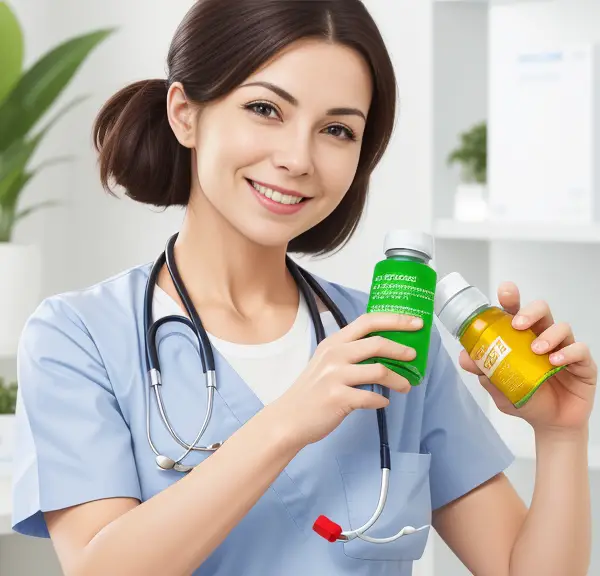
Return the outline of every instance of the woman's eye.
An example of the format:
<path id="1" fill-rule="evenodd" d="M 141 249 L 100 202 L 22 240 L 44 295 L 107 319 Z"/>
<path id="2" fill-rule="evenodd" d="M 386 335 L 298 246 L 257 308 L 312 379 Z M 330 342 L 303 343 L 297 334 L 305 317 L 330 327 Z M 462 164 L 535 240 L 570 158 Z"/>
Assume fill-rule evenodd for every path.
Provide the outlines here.
<path id="1" fill-rule="evenodd" d="M 278 113 L 275 107 L 269 104 L 261 102 L 258 102 L 247 105 L 246 108 L 258 115 L 267 118 L 278 117 Z M 271 116 L 274 112 L 275 116 Z"/>
<path id="2" fill-rule="evenodd" d="M 326 128 L 329 134 L 337 138 L 341 139 L 356 140 L 356 137 L 352 130 L 344 126 L 340 125 L 333 125 Z"/>

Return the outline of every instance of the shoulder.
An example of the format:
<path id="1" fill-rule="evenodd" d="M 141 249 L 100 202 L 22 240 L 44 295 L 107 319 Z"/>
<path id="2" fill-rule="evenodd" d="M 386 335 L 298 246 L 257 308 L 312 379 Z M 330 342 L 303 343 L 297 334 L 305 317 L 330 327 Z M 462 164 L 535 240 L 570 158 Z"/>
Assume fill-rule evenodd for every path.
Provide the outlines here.
<path id="1" fill-rule="evenodd" d="M 150 268 L 150 264 L 143 264 L 126 270 L 87 287 L 50 296 L 43 299 L 27 320 L 21 335 L 21 346 L 42 336 L 62 333 L 70 335 L 86 333 L 92 340 L 110 326 L 110 334 L 119 334 L 119 329 L 136 322 L 141 317 L 145 287 Z"/>
<path id="2" fill-rule="evenodd" d="M 350 320 L 355 318 L 366 312 L 369 297 L 369 293 L 344 285 L 328 280 L 315 274 L 311 274 L 321 287 L 326 293 Z"/>

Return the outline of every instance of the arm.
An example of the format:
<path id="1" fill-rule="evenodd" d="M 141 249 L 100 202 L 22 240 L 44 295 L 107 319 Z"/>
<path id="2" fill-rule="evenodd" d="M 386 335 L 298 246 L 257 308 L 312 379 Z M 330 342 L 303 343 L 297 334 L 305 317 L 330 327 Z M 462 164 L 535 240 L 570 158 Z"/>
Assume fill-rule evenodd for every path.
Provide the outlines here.
<path id="1" fill-rule="evenodd" d="M 433 525 L 446 543 L 473 574 L 484 576 L 530 576 L 536 574 L 547 576 L 586 576 L 590 560 L 590 505 L 587 460 L 587 434 L 580 434 L 571 438 L 537 435 L 537 463 L 535 488 L 529 512 L 507 478 L 501 474 L 459 499 L 434 512 Z"/>
<path id="2" fill-rule="evenodd" d="M 381 394 L 355 389 L 356 384 L 377 383 L 399 392 L 409 392 L 410 386 L 406 380 L 379 364 L 361 365 L 360 361 L 376 356 L 407 360 L 414 358 L 414 351 L 384 338 L 366 337 L 373 332 L 394 329 L 418 329 L 409 319 L 393 314 L 371 314 L 363 316 L 323 341 L 301 376 L 287 392 L 248 421 L 215 452 L 185 477 L 140 505 L 139 499 L 117 497 L 89 498 L 75 506 L 42 505 L 55 511 L 45 513 L 49 530 L 65 573 L 69 576 L 164 576 L 184 576 L 196 570 L 256 503 L 289 462 L 305 445 L 321 440 L 337 427 L 351 411 L 358 409 L 378 409 L 390 403 Z M 108 422 L 93 446 L 87 445 L 83 457 L 90 456 L 101 442 L 113 444 L 116 436 L 107 437 Z M 87 385 L 96 393 L 99 387 L 82 377 L 81 371 L 69 369 L 70 380 L 79 387 Z M 123 430 L 124 425 L 115 412 L 106 410 L 113 421 L 112 426 L 119 424 L 119 440 L 123 444 L 131 442 Z M 111 460 L 112 467 L 102 466 L 104 484 L 121 472 Z M 49 373 L 47 369 L 23 372 L 38 378 Z M 79 459 L 82 446 L 69 446 L 69 452 Z M 66 445 L 71 438 L 59 433 L 55 440 Z M 38 363 L 22 355 L 24 367 Z M 40 421 L 44 413 L 39 409 L 30 412 Z M 103 445 L 102 455 L 113 454 L 108 445 Z M 35 396 L 32 388 L 27 395 L 34 407 Z M 63 379 L 52 378 L 52 383 L 64 383 Z M 105 391 L 101 396 L 105 402 L 109 396 Z M 61 361 L 61 374 L 67 374 Z M 80 397 L 75 400 L 76 405 L 82 405 Z M 58 467 L 55 474 L 65 474 Z M 43 429 L 39 421 L 35 430 Z M 101 429 L 95 421 L 94 430 Z M 78 478 L 77 490 L 82 487 Z"/>
<path id="3" fill-rule="evenodd" d="M 280 419 L 267 407 L 233 435 L 212 455 L 185 477 L 167 489 L 142 504 L 135 500 L 121 498 L 101 500 L 46 514 L 49 531 L 66 575 L 75 576 L 136 575 L 184 575 L 192 573 L 224 539 L 246 514 L 297 452 L 286 429 L 281 428 Z"/>
<path id="4" fill-rule="evenodd" d="M 590 495 L 587 459 L 588 423 L 595 395 L 597 368 L 586 344 L 576 342 L 569 324 L 555 324 L 547 303 L 538 300 L 521 309 L 518 289 L 513 283 L 507 283 L 498 290 L 501 305 L 516 316 L 513 325 L 518 329 L 531 329 L 538 335 L 531 348 L 539 354 L 552 352 L 550 362 L 564 369 L 545 382 L 526 405 L 517 409 L 485 378 L 465 352 L 461 353 L 460 363 L 463 368 L 478 375 L 481 383 L 490 394 L 499 410 L 511 416 L 522 418 L 532 426 L 536 442 L 536 476 L 531 508 L 527 511 L 504 476 L 498 477 L 435 513 L 435 523 L 444 539 L 466 565 L 476 574 L 486 576 L 526 576 L 541 574 L 545 576 L 585 576 L 589 568 L 591 540 Z"/>

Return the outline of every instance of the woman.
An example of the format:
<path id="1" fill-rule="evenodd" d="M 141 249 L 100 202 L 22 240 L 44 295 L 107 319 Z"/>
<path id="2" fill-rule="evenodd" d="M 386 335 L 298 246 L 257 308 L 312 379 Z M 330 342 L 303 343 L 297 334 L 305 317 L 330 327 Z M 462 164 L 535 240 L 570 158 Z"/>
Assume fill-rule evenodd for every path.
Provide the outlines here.
<path id="1" fill-rule="evenodd" d="M 481 377 L 500 409 L 528 421 L 536 432 L 538 471 L 532 507 L 528 511 L 502 472 L 513 458 L 464 387 L 434 329 L 426 382 L 411 390 L 406 381 L 380 365 L 361 365 L 358 361 L 375 356 L 410 360 L 415 352 L 369 334 L 379 330 L 417 330 L 410 317 L 365 313 L 366 295 L 321 279 L 317 282 L 350 322 L 339 330 L 321 296 L 318 309 L 328 337 L 316 345 L 306 297 L 286 265 L 286 253 L 323 254 L 342 246 L 355 230 L 365 204 L 369 177 L 386 148 L 394 122 L 396 93 L 392 65 L 377 28 L 360 1 L 203 0 L 193 6 L 176 33 L 168 57 L 168 79 L 138 82 L 117 93 L 100 112 L 95 128 L 103 185 L 117 184 L 134 200 L 158 206 L 183 205 L 188 209 L 172 252 L 182 280 L 214 347 L 217 381 L 212 417 L 201 440 L 204 446 L 226 442 L 217 450 L 193 451 L 183 462 L 194 467 L 188 473 L 173 461 L 183 450 L 163 424 L 148 388 L 143 304 L 151 266 L 144 264 L 85 290 L 49 298 L 35 312 L 24 330 L 19 356 L 19 443 L 14 502 L 14 529 L 21 533 L 51 538 L 66 575 L 97 575 L 408 575 L 425 548 L 429 530 L 413 532 L 385 545 L 359 539 L 331 544 L 311 530 L 321 513 L 350 529 L 366 521 L 378 501 L 380 474 L 374 409 L 387 407 L 392 466 L 389 494 L 384 513 L 368 535 L 386 538 L 406 526 L 433 526 L 472 572 L 479 575 L 584 575 L 589 563 L 590 535 L 586 453 L 587 425 L 595 389 L 596 368 L 585 345 L 576 343 L 569 325 L 555 324 L 545 302 L 520 307 L 518 290 L 512 283 L 500 287 L 500 303 L 540 333 L 539 343 L 554 351 L 554 362 L 568 367 L 543 386 L 527 406 L 517 412 Z M 170 322 L 156 331 L 163 385 L 155 378 L 180 439 L 191 443 L 203 422 L 206 405 L 196 336 L 187 324 Z M 193 317 L 163 265 L 151 296 L 153 321 L 170 314 Z M 392 391 L 389 400 L 359 385 L 377 383 Z M 151 399 L 150 434 L 156 454 L 147 440 L 145 405 Z M 476 373 L 474 365 L 463 355 L 462 367 Z"/>

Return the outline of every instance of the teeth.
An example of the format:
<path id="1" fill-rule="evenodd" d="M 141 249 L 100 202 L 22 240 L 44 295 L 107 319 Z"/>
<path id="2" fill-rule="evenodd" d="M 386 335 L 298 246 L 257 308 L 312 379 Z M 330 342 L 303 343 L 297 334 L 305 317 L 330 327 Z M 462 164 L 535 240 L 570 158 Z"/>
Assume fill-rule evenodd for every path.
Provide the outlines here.
<path id="1" fill-rule="evenodd" d="M 282 194 L 280 192 L 272 190 L 266 187 L 259 185 L 251 180 L 252 185 L 259 193 L 276 202 L 283 204 L 296 204 L 300 202 L 304 198 L 295 196 Z"/>

